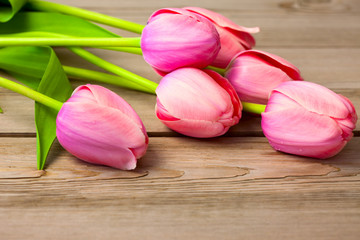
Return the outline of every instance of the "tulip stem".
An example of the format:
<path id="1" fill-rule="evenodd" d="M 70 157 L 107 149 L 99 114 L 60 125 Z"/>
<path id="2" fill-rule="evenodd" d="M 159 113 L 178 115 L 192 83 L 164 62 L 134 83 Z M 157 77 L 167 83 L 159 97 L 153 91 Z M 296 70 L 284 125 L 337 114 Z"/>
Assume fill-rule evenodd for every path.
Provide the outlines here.
<path id="1" fill-rule="evenodd" d="M 68 49 L 70 50 L 79 56 L 92 63 L 110 72 L 135 83 L 149 90 L 148 92 L 155 94 L 155 91 L 158 85 L 158 84 L 131 72 L 122 68 L 103 59 L 81 48 L 72 48 L 74 47 Z"/>
<path id="2" fill-rule="evenodd" d="M 88 20 L 103 24 L 114 27 L 126 30 L 132 32 L 141 34 L 144 27 L 143 25 L 128 21 L 113 17 L 103 14 L 83 9 L 75 7 L 50 2 L 34 0 L 29 0 L 26 6 L 32 10 L 42 11 L 49 12 L 56 12 L 78 17 Z"/>
<path id="3" fill-rule="evenodd" d="M 44 37 L 24 37 L 20 38 L 12 37 L 2 37 L 0 40 L 0 47 L 9 46 L 70 46 L 93 47 L 140 47 L 140 42 L 141 38 L 116 38 L 118 37 L 110 38 L 92 38 L 82 37 L 60 38 L 48 37 L 50 38 Z"/>
<path id="4" fill-rule="evenodd" d="M 266 105 L 252 103 L 246 102 L 242 102 L 243 109 L 244 111 L 256 114 L 260 114 L 265 111 Z"/>
<path id="5" fill-rule="evenodd" d="M 52 38 L 56 38 L 61 39 L 66 38 L 70 39 L 74 37 L 71 36 L 62 34 L 46 32 L 18 32 L 20 33 L 4 34 L 0 34 L 0 37 L 19 38 L 37 38 L 41 37 Z M 140 47 L 103 47 L 99 46 L 96 48 L 98 48 L 117 51 L 130 53 L 140 55 L 142 55 L 142 51 Z M 91 47 L 93 46 L 89 46 L 87 47 Z"/>
<path id="6" fill-rule="evenodd" d="M 25 86 L 15 82 L 2 77 L 0 77 L 0 86 L 2 87 L 18 93 L 36 101 L 42 104 L 58 111 L 60 111 L 61 107 L 62 107 L 63 103 L 47 96 L 43 94 Z"/>
<path id="7" fill-rule="evenodd" d="M 99 48 L 109 50 L 116 51 L 125 52 L 134 54 L 142 56 L 142 49 L 139 47 L 96 47 Z"/>
<path id="8" fill-rule="evenodd" d="M 209 66 L 206 68 L 214 71 L 222 75 L 223 77 L 225 75 L 226 69 L 214 67 L 215 66 Z"/>
<path id="9" fill-rule="evenodd" d="M 95 81 L 114 85 L 134 90 L 136 90 L 153 94 L 155 92 L 138 84 L 121 77 L 109 74 L 96 71 L 68 66 L 63 65 L 64 70 L 68 76 L 77 78 L 82 79 L 92 80 Z"/>

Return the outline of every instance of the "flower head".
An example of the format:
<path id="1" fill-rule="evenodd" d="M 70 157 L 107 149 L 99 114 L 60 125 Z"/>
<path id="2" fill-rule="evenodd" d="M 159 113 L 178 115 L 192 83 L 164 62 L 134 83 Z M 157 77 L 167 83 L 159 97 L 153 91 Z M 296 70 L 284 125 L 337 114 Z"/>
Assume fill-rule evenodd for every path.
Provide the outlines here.
<path id="1" fill-rule="evenodd" d="M 203 68 L 209 65 L 216 57 L 220 49 L 220 42 L 219 35 L 215 27 L 210 21 L 205 18 L 180 8 L 168 8 L 161 9 L 152 14 L 142 33 L 141 42 L 141 47 L 145 61 L 151 65 L 156 70 L 163 75 L 176 69 L 183 67 L 190 67 Z"/>
<path id="2" fill-rule="evenodd" d="M 148 137 L 144 126 L 141 120 L 128 103 L 115 93 L 103 87 L 95 85 L 84 85 L 77 88 L 69 99 L 63 105 L 57 116 L 57 137 L 61 145 L 69 152 L 80 159 L 91 163 L 109 166 L 125 170 L 130 170 L 136 168 L 137 159 L 141 158 L 145 153 L 148 145 Z"/>
<path id="3" fill-rule="evenodd" d="M 353 104 L 346 98 L 318 84 L 307 82 L 292 81 L 283 83 L 274 89 L 271 95 L 265 111 L 262 115 L 262 127 L 265 135 L 274 149 L 284 152 L 299 155 L 317 158 L 328 158 L 338 153 L 352 137 L 357 117 Z"/>
<path id="4" fill-rule="evenodd" d="M 171 129 L 180 133 L 188 136 L 204 138 L 220 136 L 227 132 L 230 127 L 238 123 L 241 116 L 242 105 L 235 91 L 228 81 L 217 73 L 210 70 L 201 70 L 193 68 L 183 68 L 174 71 L 166 75 L 161 81 L 156 91 L 157 95 L 156 114 L 159 119 L 167 126 Z"/>
<path id="5" fill-rule="evenodd" d="M 229 63 L 234 56 L 238 53 L 242 51 L 250 49 L 255 46 L 255 40 L 252 34 L 259 32 L 259 27 L 249 28 L 237 25 L 229 19 L 218 13 L 211 11 L 207 9 L 196 7 L 185 7 L 184 9 L 204 17 L 211 21 L 215 26 L 220 36 L 221 48 L 217 56 L 211 65 L 221 68 L 226 68 Z"/>
<path id="6" fill-rule="evenodd" d="M 302 80 L 299 69 L 289 62 L 278 56 L 266 52 L 255 50 L 248 50 L 240 53 L 235 56 L 229 65 L 225 75 L 226 77 L 234 87 L 239 96 L 242 101 L 260 104 L 266 104 L 268 100 L 271 91 L 282 82 L 297 80 Z"/>

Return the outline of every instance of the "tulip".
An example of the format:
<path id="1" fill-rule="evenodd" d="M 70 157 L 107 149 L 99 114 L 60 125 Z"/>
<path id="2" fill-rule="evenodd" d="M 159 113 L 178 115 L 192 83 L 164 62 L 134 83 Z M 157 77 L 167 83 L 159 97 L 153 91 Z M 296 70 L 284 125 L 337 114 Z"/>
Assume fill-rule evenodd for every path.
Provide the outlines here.
<path id="1" fill-rule="evenodd" d="M 295 80 L 302 80 L 299 69 L 284 59 L 276 55 L 256 50 L 248 50 L 240 53 L 235 56 L 229 65 L 225 75 L 226 77 L 234 87 L 239 96 L 242 101 L 260 104 L 266 104 L 268 100 L 271 91 L 281 83 L 283 82 Z"/>
<path id="2" fill-rule="evenodd" d="M 151 65 L 157 72 L 163 75 L 176 69 L 183 67 L 205 68 L 214 60 L 220 49 L 220 42 L 219 35 L 214 25 L 207 19 L 182 9 L 172 8 L 157 10 L 150 18 L 142 33 L 141 42 L 141 47 L 145 61 Z"/>
<path id="3" fill-rule="evenodd" d="M 242 51 L 250 49 L 255 46 L 255 39 L 251 34 L 259 32 L 259 27 L 249 28 L 243 27 L 236 24 L 227 18 L 218 13 L 205 9 L 197 7 L 185 7 L 184 9 L 204 17 L 210 20 L 215 26 L 220 36 L 221 49 L 214 61 L 210 65 L 221 68 L 226 68 L 230 62 L 233 57 L 238 53 Z"/>
<path id="4" fill-rule="evenodd" d="M 242 105 L 235 91 L 228 81 L 216 72 L 209 70 L 202 70 L 194 68 L 182 68 L 165 75 L 156 90 L 157 97 L 156 110 L 156 115 L 166 126 L 175 131 L 185 135 L 194 137 L 205 138 L 220 136 L 227 132 L 230 127 L 238 123 L 241 116 Z"/>
<path id="5" fill-rule="evenodd" d="M 95 85 L 84 85 L 77 88 L 69 99 L 63 105 L 58 114 L 56 122 L 57 126 L 57 137 L 61 145 L 69 152 L 78 158 L 91 163 L 109 166 L 125 170 L 130 170 L 136 168 L 137 159 L 141 158 L 145 153 L 148 145 L 148 137 L 144 126 L 141 120 L 128 103 L 115 93 L 103 87 Z"/>
<path id="6" fill-rule="evenodd" d="M 271 95 L 267 106 L 264 113 L 262 113 L 262 129 L 270 144 L 276 150 L 292 154 L 322 159 L 331 157 L 337 154 L 353 136 L 352 132 L 355 127 L 357 116 L 353 104 L 346 98 L 324 87 L 314 83 L 308 82 L 300 82 L 292 81 L 283 83 L 274 89 Z"/>

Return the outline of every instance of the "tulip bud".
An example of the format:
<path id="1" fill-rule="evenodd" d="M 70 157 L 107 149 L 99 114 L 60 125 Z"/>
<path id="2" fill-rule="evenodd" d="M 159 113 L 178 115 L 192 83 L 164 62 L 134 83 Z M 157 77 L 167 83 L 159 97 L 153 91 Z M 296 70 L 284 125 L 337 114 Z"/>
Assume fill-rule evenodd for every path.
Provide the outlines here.
<path id="1" fill-rule="evenodd" d="M 220 136 L 227 132 L 230 127 L 238 123 L 241 116 L 242 105 L 235 91 L 228 81 L 217 73 L 210 70 L 201 70 L 193 68 L 183 68 L 174 71 L 166 75 L 161 81 L 156 91 L 157 95 L 156 115 L 166 126 L 175 131 L 185 135 L 194 137 L 205 138 Z"/>
<path id="2" fill-rule="evenodd" d="M 347 98 L 343 97 L 320 85 L 309 82 L 302 82 L 292 81 L 283 83 L 274 89 L 271 95 L 265 111 L 262 115 L 262 129 L 270 144 L 276 150 L 288 153 L 304 156 L 318 158 L 328 158 L 338 153 L 353 136 L 352 132 L 355 127 L 357 117 L 354 106 Z"/>
<path id="3" fill-rule="evenodd" d="M 230 62 L 233 57 L 238 53 L 242 51 L 250 49 L 255 46 L 255 39 L 251 34 L 259 32 L 259 27 L 249 28 L 243 27 L 236 24 L 227 18 L 218 13 L 205 9 L 197 7 L 187 7 L 183 8 L 189 11 L 204 17 L 210 20 L 215 26 L 220 36 L 221 48 L 216 58 L 210 65 L 221 68 L 226 68 Z"/>
<path id="4" fill-rule="evenodd" d="M 148 63 L 159 73 L 163 75 L 176 69 L 183 67 L 188 67 L 205 68 L 214 60 L 220 49 L 220 39 L 215 27 L 210 21 L 205 18 L 182 9 L 172 8 L 168 8 L 159 10 L 152 14 L 147 24 L 143 30 L 141 40 L 141 46 L 144 59 Z"/>
<path id="5" fill-rule="evenodd" d="M 271 91 L 282 82 L 294 80 L 302 80 L 299 69 L 284 59 L 276 55 L 256 50 L 248 50 L 240 53 L 235 56 L 229 65 L 225 75 L 226 77 L 234 87 L 239 96 L 242 101 L 260 104 L 266 104 L 268 100 Z"/>
<path id="6" fill-rule="evenodd" d="M 144 126 L 141 120 L 128 103 L 115 93 L 103 87 L 95 85 L 85 85 L 79 87 L 74 91 L 72 96 L 64 103 L 58 114 L 56 122 L 57 126 L 57 137 L 61 145 L 69 152 L 78 158 L 87 162 L 114 167 L 124 170 L 131 170 L 136 167 L 137 159 L 141 158 L 145 153 L 148 145 L 148 137 Z"/>

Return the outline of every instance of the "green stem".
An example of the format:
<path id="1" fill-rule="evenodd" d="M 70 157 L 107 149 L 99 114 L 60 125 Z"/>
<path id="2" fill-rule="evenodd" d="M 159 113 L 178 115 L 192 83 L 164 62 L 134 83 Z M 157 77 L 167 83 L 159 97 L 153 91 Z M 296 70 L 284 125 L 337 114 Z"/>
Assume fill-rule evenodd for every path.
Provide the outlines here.
<path id="1" fill-rule="evenodd" d="M 218 68 L 213 66 L 209 66 L 206 68 L 214 71 L 224 76 L 226 71 L 226 69 Z"/>
<path id="2" fill-rule="evenodd" d="M 99 48 L 109 50 L 118 51 L 123 52 L 130 53 L 138 55 L 142 55 L 142 49 L 139 47 L 97 47 Z"/>
<path id="3" fill-rule="evenodd" d="M 109 74 L 96 71 L 68 66 L 63 66 L 63 68 L 67 75 L 68 75 L 75 78 L 84 79 L 100 82 L 114 85 L 140 91 L 149 93 L 154 94 L 154 91 L 148 89 L 136 83 L 130 81 L 119 76 L 117 76 Z"/>
<path id="4" fill-rule="evenodd" d="M 9 46 L 80 46 L 84 47 L 88 46 L 93 47 L 140 47 L 140 38 L 87 38 L 83 37 L 73 38 L 54 38 L 52 37 L 48 38 L 44 37 L 16 38 L 6 37 L 2 37 L 0 40 L 0 47 Z"/>
<path id="5" fill-rule="evenodd" d="M 63 103 L 47 96 L 36 91 L 30 88 L 24 86 L 20 84 L 7 79 L 2 77 L 0 77 L 0 86 L 5 88 L 23 95 L 40 103 L 44 105 L 54 109 L 58 111 L 60 110 L 63 104 Z"/>
<path id="6" fill-rule="evenodd" d="M 127 88 L 144 92 L 152 93 L 153 95 L 154 91 L 143 86 L 120 77 L 108 74 L 95 71 L 88 70 L 65 66 L 64 69 L 68 75 L 78 78 L 83 79 L 87 79 L 111 84 Z M 64 38 L 73 38 L 70 36 L 61 34 L 45 32 L 22 32 L 18 33 L 0 35 L 2 37 L 22 38 L 26 37 L 42 37 L 63 39 Z M 103 47 L 103 49 L 115 50 L 119 51 L 132 53 L 142 55 L 141 48 L 133 47 Z"/>
<path id="7" fill-rule="evenodd" d="M 50 2 L 33 0 L 29 0 L 26 6 L 33 10 L 49 12 L 56 12 L 65 14 L 75 16 L 92 21 L 114 27 L 141 34 L 144 27 L 143 25 L 124 20 L 113 17 L 95 12 L 75 7 Z"/>
<path id="8" fill-rule="evenodd" d="M 62 34 L 46 32 L 36 31 L 32 31 L 34 32 L 23 32 L 8 34 L 0 34 L 0 37 L 20 38 L 32 38 L 37 37 L 56 38 L 74 38 L 71 36 Z M 140 47 L 96 47 L 98 48 L 117 51 L 130 53 L 140 55 L 142 55 L 142 51 Z M 88 46 L 91 47 L 93 46 Z"/>
<path id="9" fill-rule="evenodd" d="M 151 81 L 138 75 L 124 69 L 116 65 L 106 61 L 99 57 L 98 57 L 91 53 L 81 48 L 77 48 L 71 47 L 70 50 L 79 56 L 92 63 L 108 71 L 124 78 L 148 89 L 151 93 L 155 93 L 156 87 L 157 89 L 158 84 Z"/>
<path id="10" fill-rule="evenodd" d="M 246 102 L 242 102 L 243 109 L 244 111 L 256 114 L 260 114 L 265 111 L 266 105 L 252 103 Z"/>

